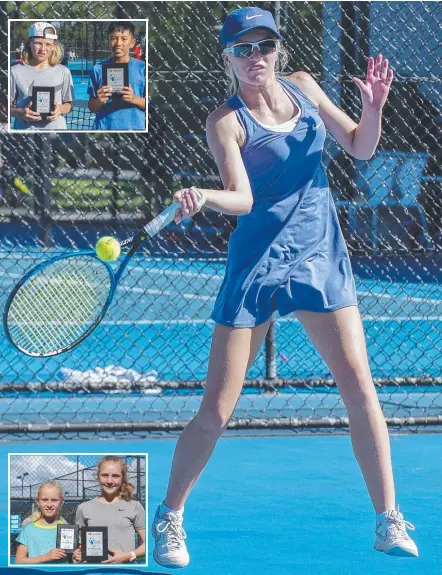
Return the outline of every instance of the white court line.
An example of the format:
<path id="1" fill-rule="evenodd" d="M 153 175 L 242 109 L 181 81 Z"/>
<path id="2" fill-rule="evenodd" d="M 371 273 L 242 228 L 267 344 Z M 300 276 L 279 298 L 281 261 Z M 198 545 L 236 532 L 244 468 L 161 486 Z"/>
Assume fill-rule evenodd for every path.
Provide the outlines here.
<path id="1" fill-rule="evenodd" d="M 140 266 L 129 267 L 129 265 L 128 269 L 142 273 L 164 275 L 181 276 L 195 278 L 199 277 L 205 279 L 222 280 L 224 276 L 215 274 L 210 274 L 195 272 L 184 272 L 172 270 L 151 269 L 147 269 Z"/>
<path id="2" fill-rule="evenodd" d="M 397 295 L 372 292 L 363 292 L 357 291 L 357 296 L 368 297 L 375 297 L 381 299 L 404 299 L 407 301 L 417 302 L 419 303 L 426 302 L 424 303 L 430 302 L 436 304 L 442 303 L 442 300 L 438 299 L 433 299 L 426 297 L 421 297 L 409 296 L 406 294 L 401 294 Z"/>
<path id="3" fill-rule="evenodd" d="M 102 321 L 100 325 L 116 326 L 123 325 L 148 325 L 146 326 L 155 325 L 189 325 L 210 324 L 215 323 L 210 319 L 177 319 L 175 320 L 139 320 L 129 321 L 131 320 Z"/>
<path id="4" fill-rule="evenodd" d="M 209 318 L 205 319 L 198 318 L 196 319 L 189 318 L 187 319 L 155 320 L 126 320 L 102 321 L 100 325 L 106 325 L 110 326 L 115 325 L 148 325 L 189 325 L 212 324 L 215 322 Z M 395 321 L 401 322 L 406 321 L 442 321 L 442 316 L 432 316 L 426 317 L 422 316 L 400 317 L 394 318 L 387 316 L 373 317 L 375 316 L 364 316 L 362 321 L 376 321 L 380 322 Z M 282 318 L 277 319 L 277 323 L 300 323 L 296 318 Z"/>
<path id="5" fill-rule="evenodd" d="M 417 316 L 381 316 L 365 315 L 361 317 L 363 321 L 376 321 L 381 322 L 396 321 L 400 322 L 411 321 L 442 321 L 442 316 L 427 316 L 423 315 Z M 276 321 L 284 323 L 287 322 L 295 322 L 299 321 L 295 318 L 289 318 L 281 318 Z"/>
<path id="6" fill-rule="evenodd" d="M 135 267 L 129 267 L 128 270 L 135 271 L 146 274 L 153 274 L 167 276 L 181 276 L 193 278 L 199 278 L 211 280 L 211 279 L 219 281 L 223 279 L 224 276 L 213 274 L 213 275 L 201 273 L 193 272 L 183 272 L 170 270 L 146 269 L 139 266 Z M 25 271 L 21 274 L 12 273 L 0 271 L 0 277 L 6 276 L 6 278 L 11 278 L 18 279 L 25 275 Z"/>
<path id="7" fill-rule="evenodd" d="M 144 294 L 155 295 L 176 296 L 178 292 L 174 292 L 167 290 L 152 289 L 146 288 L 132 287 L 121 285 L 117 286 L 117 291 L 129 291 Z M 208 301 L 215 301 L 216 297 L 214 296 L 207 296 L 196 294 L 183 293 L 179 292 L 179 296 L 184 299 Z M 13 277 L 20 278 L 22 277 L 22 274 L 8 274 L 8 277 L 13 278 Z M 6 286 L 12 282 L 3 282 L 2 280 L 1 284 L 6 283 Z M 0 272 L 0 276 L 2 275 Z"/>
<path id="8" fill-rule="evenodd" d="M 177 297 L 177 291 L 173 292 L 168 290 L 150 289 L 133 287 L 118 286 L 116 291 L 132 291 L 136 293 L 148 294 L 153 295 L 161 295 Z M 194 294 L 183 293 L 179 292 L 179 297 L 186 299 L 194 300 L 211 301 L 215 301 L 215 296 L 206 296 L 202 295 Z"/>
<path id="9" fill-rule="evenodd" d="M 214 280 L 218 281 L 223 279 L 224 275 L 213 274 L 209 274 L 201 272 L 190 272 L 171 270 L 164 270 L 156 268 L 145 268 L 141 266 L 131 266 L 130 263 L 127 269 L 131 271 L 134 271 L 146 274 L 150 274 L 178 276 L 189 277 L 194 278 L 199 277 L 203 279 Z M 21 278 L 25 272 L 21 274 L 7 273 L 0 271 L 0 276 L 4 276 L 16 278 Z M 36 258 L 27 258 L 33 260 Z M 39 261 L 35 260 L 37 265 Z"/>
<path id="10" fill-rule="evenodd" d="M 17 279 L 19 279 L 25 275 L 24 273 L 20 274 L 12 273 L 0 272 L 0 277 L 6 276 L 6 279 L 12 278 Z M 10 283 L 9 281 L 8 283 Z"/>
<path id="11" fill-rule="evenodd" d="M 399 300 L 403 303 L 411 302 L 416 303 L 425 303 L 428 305 L 437 305 L 442 304 L 442 300 L 422 297 L 418 297 L 402 295 L 381 294 L 368 292 L 357 292 L 358 297 L 372 297 L 379 299 Z M 132 291 L 136 293 L 143 293 L 153 295 L 177 296 L 177 291 L 173 292 L 168 290 L 151 289 L 147 288 L 132 287 L 119 285 L 117 290 L 128 291 Z M 216 296 L 205 296 L 197 294 L 182 293 L 178 292 L 178 295 L 186 299 L 191 299 L 207 301 L 216 301 Z M 22 274 L 8 273 L 7 275 L 1 272 L 0 273 L 0 277 L 6 275 L 6 279 L 19 279 L 24 275 Z M 173 272 L 177 275 L 182 275 L 181 272 Z M 13 282 L 7 281 L 2 283 L 9 284 Z M 196 276 L 200 276 L 200 274 L 196 274 Z"/>
<path id="12" fill-rule="evenodd" d="M 433 299 L 426 297 L 409 296 L 406 294 L 399 294 L 397 295 L 381 293 L 357 291 L 358 297 L 372 297 L 379 299 L 400 300 L 404 302 L 425 303 L 431 305 L 442 304 L 442 299 Z M 191 277 L 195 278 L 200 277 L 204 279 L 223 279 L 223 276 L 186 272 L 159 270 L 146 270 L 140 267 L 130 268 L 131 269 L 146 273 L 155 273 L 161 275 L 170 275 Z M 134 291 L 140 293 L 150 293 L 156 295 L 160 294 L 169 295 L 176 295 L 176 292 L 144 289 L 142 288 L 118 287 L 118 289 L 123 289 L 127 291 Z M 209 301 L 213 301 L 217 298 L 210 296 L 203 296 L 188 294 L 179 294 L 186 299 L 194 298 Z M 20 279 L 25 274 L 8 273 L 0 272 L 0 277 L 6 276 L 6 279 Z"/>

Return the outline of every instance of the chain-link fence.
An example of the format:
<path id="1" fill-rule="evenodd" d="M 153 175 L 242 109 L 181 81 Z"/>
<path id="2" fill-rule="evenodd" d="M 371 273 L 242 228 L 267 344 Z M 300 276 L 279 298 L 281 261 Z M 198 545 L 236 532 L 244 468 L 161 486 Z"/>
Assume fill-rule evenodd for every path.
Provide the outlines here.
<path id="1" fill-rule="evenodd" d="M 395 70 L 395 79 L 384 115 L 382 138 L 376 155 L 369 161 L 355 161 L 328 138 L 323 160 L 328 169 L 330 184 L 352 258 L 373 375 L 388 424 L 414 429 L 442 423 L 441 360 L 441 194 L 441 3 L 431 2 L 260 2 L 274 13 L 291 57 L 286 72 L 302 69 L 312 74 L 334 102 L 357 121 L 361 103 L 351 76 L 363 77 L 368 56 L 383 52 Z M 1 2 L 2 39 L 2 93 L 7 93 L 7 18 L 148 18 L 149 126 L 148 134 L 1 134 L 0 212 L 2 220 L 1 280 L 3 300 L 25 270 L 53 254 L 73 248 L 91 248 L 100 235 L 125 237 L 160 210 L 175 190 L 188 185 L 221 188 L 217 170 L 205 140 L 205 121 L 208 114 L 227 98 L 227 84 L 218 45 L 218 33 L 227 12 L 248 3 L 221 2 L 84 2 L 69 3 Z M 1 364 L 1 432 L 10 435 L 36 437 L 43 432 L 55 437 L 111 431 L 118 433 L 180 429 L 196 412 L 201 400 L 212 328 L 209 314 L 222 279 L 228 238 L 236 219 L 207 210 L 181 226 L 171 225 L 128 270 L 115 303 L 97 332 L 71 353 L 44 361 L 20 356 L 3 341 Z M 274 319 L 264 347 L 249 373 L 230 428 L 347 429 L 346 411 L 330 374 L 294 318 Z M 3 123 L 7 124 L 7 100 L 3 100 Z"/>
<path id="2" fill-rule="evenodd" d="M 9 489 L 10 507 L 11 557 L 15 556 L 17 544 L 16 539 L 21 530 L 23 522 L 39 510 L 36 499 L 41 485 L 49 481 L 56 481 L 61 487 L 64 502 L 60 510 L 60 516 L 69 524 L 75 524 L 77 507 L 82 503 L 101 496 L 101 490 L 97 476 L 97 463 L 107 454 L 99 455 L 84 454 L 80 455 L 68 454 L 22 454 L 18 455 L 10 454 L 9 471 L 10 482 Z M 146 455 L 117 455 L 127 464 L 127 481 L 133 485 L 133 499 L 140 502 L 144 509 L 146 502 Z M 137 545 L 141 544 L 136 533 Z"/>

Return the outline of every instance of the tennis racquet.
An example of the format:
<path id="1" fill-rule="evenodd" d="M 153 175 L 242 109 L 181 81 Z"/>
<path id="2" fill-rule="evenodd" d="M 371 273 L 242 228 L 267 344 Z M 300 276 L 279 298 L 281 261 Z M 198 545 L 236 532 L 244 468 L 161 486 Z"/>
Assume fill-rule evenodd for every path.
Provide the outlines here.
<path id="1" fill-rule="evenodd" d="M 153 237 L 173 220 L 177 209 L 181 208 L 181 203 L 173 203 L 139 231 L 136 235 L 121 242 L 120 247 L 130 247 L 116 273 L 108 263 L 100 260 L 93 250 L 79 252 L 58 256 L 36 266 L 19 281 L 9 296 L 4 310 L 3 321 L 6 336 L 15 348 L 27 355 L 35 357 L 50 357 L 73 349 L 92 333 L 102 320 L 111 304 L 118 284 L 130 260 L 140 246 L 149 238 Z"/>

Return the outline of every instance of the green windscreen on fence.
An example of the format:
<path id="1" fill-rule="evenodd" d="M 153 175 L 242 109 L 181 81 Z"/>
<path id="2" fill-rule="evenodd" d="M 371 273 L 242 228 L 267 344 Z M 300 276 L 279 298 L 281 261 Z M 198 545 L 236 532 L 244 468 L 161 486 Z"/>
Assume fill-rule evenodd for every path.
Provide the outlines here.
<path id="1" fill-rule="evenodd" d="M 435 2 L 265 2 L 259 4 L 273 12 L 290 57 L 283 74 L 302 69 L 312 75 L 334 103 L 357 122 L 362 108 L 353 76 L 364 77 L 368 58 L 381 52 L 395 70 L 395 78 L 383 118 L 383 134 L 376 153 L 368 162 L 349 157 L 329 135 L 323 155 L 331 190 L 353 265 L 372 374 L 388 424 L 402 429 L 423 430 L 442 423 L 442 303 L 441 280 L 442 214 L 441 61 L 440 54 L 442 5 Z M 217 39 L 227 11 L 246 4 L 239 2 L 68 2 L 58 14 L 59 5 L 36 2 L 2 3 L 0 9 L 3 69 L 7 69 L 8 49 L 6 40 L 7 18 L 70 19 L 148 19 L 149 133 L 0 134 L 1 305 L 24 272 L 55 254 L 93 248 L 99 236 L 111 235 L 124 239 L 170 203 L 174 191 L 191 185 L 219 189 L 223 187 L 205 138 L 205 118 L 228 97 L 228 85 Z M 181 429 L 198 411 L 203 393 L 213 325 L 210 314 L 223 279 L 229 237 L 236 225 L 236 218 L 205 210 L 182 225 L 171 224 L 130 263 L 109 313 L 94 334 L 70 353 L 43 360 L 22 355 L 0 338 L 0 437 L 60 437 Z M 244 388 L 230 424 L 230 429 L 348 429 L 347 413 L 333 378 L 295 317 L 274 318 L 264 345 L 246 377 Z M 90 129 L 94 123 L 85 101 L 76 101 L 67 119 L 71 131 Z M 71 38 L 71 56 L 89 62 L 104 56 L 103 47 Z M 11 50 L 18 49 L 27 27 L 15 25 L 10 41 Z M 0 77 L 2 92 L 7 92 L 7 77 Z"/>

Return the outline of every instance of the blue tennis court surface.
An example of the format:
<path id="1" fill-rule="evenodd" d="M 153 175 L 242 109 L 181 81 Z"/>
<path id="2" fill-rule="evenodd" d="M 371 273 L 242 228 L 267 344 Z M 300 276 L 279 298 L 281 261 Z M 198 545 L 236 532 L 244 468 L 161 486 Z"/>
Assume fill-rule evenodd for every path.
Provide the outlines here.
<path id="1" fill-rule="evenodd" d="M 92 59 L 81 58 L 79 59 L 73 60 L 69 60 L 67 66 L 70 70 L 75 71 L 85 71 L 87 72 L 93 68 L 94 63 Z"/>
<path id="2" fill-rule="evenodd" d="M 141 256 L 131 264 L 108 314 L 97 330 L 73 351 L 48 359 L 30 358 L 15 350 L 3 336 L 0 343 L 0 385 L 4 386 L 0 413 L 3 423 L 53 423 L 63 421 L 74 423 L 97 422 L 174 421 L 188 419 L 198 410 L 202 395 L 202 390 L 164 390 L 154 382 L 199 382 L 205 379 L 213 324 L 210 314 L 223 274 L 224 262 L 160 259 Z M 356 278 L 373 377 L 392 380 L 378 391 L 385 415 L 393 417 L 439 416 L 442 412 L 442 393 L 439 385 L 442 363 L 441 345 L 442 299 L 440 283 L 415 284 Z M 266 417 L 345 417 L 345 407 L 335 388 L 298 389 L 290 388 L 274 391 L 246 390 L 237 405 L 236 416 L 258 418 L 265 412 Z M 278 376 L 287 379 L 330 378 L 328 369 L 316 353 L 299 323 L 292 317 L 279 319 L 276 330 L 277 364 Z M 42 259 L 42 254 L 20 258 L 4 255 L 3 274 L 0 278 L 1 292 L 0 304 L 3 309 L 6 296 L 23 273 Z M 251 379 L 265 377 L 265 355 L 263 349 L 248 374 Z M 429 385 L 397 386 L 395 380 L 401 377 L 428 377 Z M 49 390 L 32 390 L 33 384 L 53 384 Z M 11 384 L 30 384 L 26 391 L 12 388 Z M 84 380 L 88 383 L 87 390 L 81 391 Z"/>
<path id="3" fill-rule="evenodd" d="M 46 360 L 29 358 L 17 352 L 3 339 L 0 348 L 1 358 L 0 363 L 1 381 L 29 382 L 37 371 L 41 382 L 57 369 L 66 368 L 89 370 L 99 365 L 119 365 L 132 368 L 141 373 L 154 369 L 162 380 L 204 379 L 213 323 L 209 318 L 223 276 L 224 262 L 160 259 L 141 256 L 131 263 L 110 310 L 99 328 L 74 351 Z M 437 377 L 442 373 L 441 334 L 442 310 L 442 290 L 439 283 L 402 283 L 356 278 L 360 308 L 367 334 L 369 355 L 377 361 L 371 363 L 374 377 L 409 377 L 423 375 Z M 278 319 L 277 336 L 277 349 L 284 356 L 279 358 L 278 372 L 283 378 L 323 376 L 329 373 L 317 356 L 299 324 L 292 316 Z M 24 272 L 45 259 L 43 255 L 14 256 L 3 254 L 4 270 L 0 276 L 1 295 L 0 304 L 3 308 L 7 295 Z M 249 373 L 254 378 L 262 371 L 261 357 Z M 170 361 L 165 364 L 164 357 L 169 357 Z M 6 258 L 10 263 L 6 269 Z"/>
<path id="4" fill-rule="evenodd" d="M 374 551 L 374 513 L 348 435 L 279 435 L 249 431 L 247 436 L 223 437 L 187 505 L 185 524 L 192 563 L 182 572 L 199 575 L 213 572 L 222 575 L 290 574 L 317 575 L 425 575 L 438 572 L 442 560 L 440 484 L 442 434 L 391 435 L 398 501 L 406 519 L 417 527 L 413 535 L 421 551 L 418 559 L 392 558 Z M 126 390 L 123 383 L 139 377 L 164 382 L 202 381 L 205 376 L 212 328 L 210 314 L 223 274 L 224 262 L 201 260 L 174 260 L 142 256 L 135 259 L 120 286 L 118 296 L 100 328 L 78 348 L 59 357 L 43 360 L 31 359 L 13 350 L 3 337 L 0 344 L 0 379 L 5 389 L 13 383 L 56 383 L 55 391 L 4 391 L 0 414 L 3 423 L 171 421 L 188 419 L 198 410 L 202 395 L 201 390 L 175 391 L 152 387 L 136 392 Z M 420 283 L 369 279 L 357 277 L 360 304 L 374 376 L 379 378 L 420 377 L 440 378 L 441 366 L 440 341 L 442 301 L 439 281 Z M 57 441 L 33 440 L 16 434 L 14 442 L 0 443 L 0 461 L 5 469 L 7 452 L 137 452 L 149 454 L 148 528 L 158 503 L 164 495 L 177 434 L 124 438 L 124 431 L 114 435 L 115 441 L 101 441 L 95 433 L 63 433 Z M 235 417 L 321 417 L 346 415 L 344 407 L 335 389 L 293 389 L 273 391 L 247 390 L 238 403 Z M 278 375 L 287 378 L 329 377 L 328 371 L 308 341 L 298 322 L 291 317 L 278 320 L 276 334 Z M 378 390 L 385 415 L 441 415 L 442 401 L 439 385 L 399 387 L 392 384 Z M 21 257 L 4 254 L 0 306 L 22 273 L 49 255 L 37 253 Z M 149 567 L 105 568 L 110 573 L 171 573 L 155 565 L 151 557 L 153 541 L 149 534 Z M 265 361 L 262 351 L 248 375 L 252 378 L 263 377 Z M 0 526 L 1 563 L 6 564 L 7 552 L 6 520 Z M 77 385 L 86 379 L 90 382 L 84 394 L 62 391 L 62 384 Z M 92 390 L 91 382 L 104 380 L 108 383 L 107 391 Z M 6 489 L 2 491 L 0 506 L 4 515 L 7 511 Z M 13 567 L 17 573 L 38 572 L 30 567 Z M 71 569 L 51 567 L 46 571 L 59 574 Z M 87 567 L 85 573 L 99 573 L 99 568 Z"/>
<path id="5" fill-rule="evenodd" d="M 420 557 L 416 559 L 389 557 L 374 551 L 374 515 L 348 436 L 247 437 L 222 439 L 186 506 L 185 521 L 192 564 L 181 572 L 191 575 L 264 575 L 300 574 L 305 575 L 435 575 L 439 573 L 442 560 L 442 510 L 440 495 L 442 435 L 392 435 L 391 440 L 398 501 L 405 516 L 417 528 L 412 534 L 419 548 Z M 158 503 L 165 493 L 175 439 L 154 439 L 139 441 L 131 439 L 111 442 L 83 441 L 0 444 L 0 464 L 6 470 L 8 451 L 23 452 L 51 452 L 64 450 L 77 453 L 108 452 L 140 452 L 149 453 L 148 528 Z M 147 568 L 108 568 L 104 571 L 94 567 L 85 568 L 84 573 L 173 573 L 156 565 L 151 557 L 153 541 L 149 534 L 149 564 Z M 7 562 L 7 521 L 0 522 L 0 549 L 1 565 Z M 7 510 L 7 491 L 4 484 L 1 491 L 0 507 L 5 518 Z M 15 567 L 13 572 L 26 574 L 42 572 L 29 567 Z M 58 574 L 65 573 L 69 568 L 48 567 L 45 571 Z"/>
<path id="6" fill-rule="evenodd" d="M 88 85 L 88 81 L 84 81 L 80 83 L 74 83 L 74 98 L 75 100 L 86 101 L 86 103 L 89 99 L 89 96 L 87 92 Z"/>

